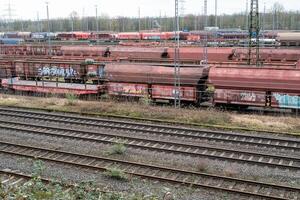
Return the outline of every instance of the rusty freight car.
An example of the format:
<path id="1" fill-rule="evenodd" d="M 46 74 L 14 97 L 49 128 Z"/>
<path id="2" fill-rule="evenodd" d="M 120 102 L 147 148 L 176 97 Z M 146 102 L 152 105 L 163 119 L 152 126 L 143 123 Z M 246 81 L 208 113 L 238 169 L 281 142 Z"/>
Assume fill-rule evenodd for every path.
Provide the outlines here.
<path id="1" fill-rule="evenodd" d="M 229 105 L 248 107 L 249 106 L 255 106 L 271 108 L 281 108 L 300 109 L 300 66 L 299 64 L 293 67 L 266 67 L 244 66 L 233 66 L 211 67 L 209 75 L 209 82 L 215 87 L 214 100 L 213 98 L 214 104 Z"/>
<path id="2" fill-rule="evenodd" d="M 174 99 L 174 94 L 175 90 L 174 83 L 174 67 L 144 65 L 142 64 L 130 64 L 110 63 L 105 65 L 105 74 L 107 81 L 108 94 L 110 95 L 119 96 L 148 97 L 155 101 L 158 100 L 170 100 Z M 180 96 L 182 101 L 197 103 L 203 100 L 202 93 L 198 91 L 204 91 L 206 86 L 205 84 L 207 79 L 209 68 L 204 66 L 199 66 L 195 67 L 181 67 L 181 89 Z"/>
<path id="3" fill-rule="evenodd" d="M 62 78 L 65 82 L 84 83 L 89 80 L 94 81 L 99 79 L 98 74 L 103 67 L 101 63 L 92 63 L 76 61 L 65 61 L 67 60 L 62 61 L 56 60 L 45 59 L 43 60 L 18 60 L 14 61 L 14 65 L 15 71 L 16 76 L 24 80 L 32 80 L 49 79 Z"/>

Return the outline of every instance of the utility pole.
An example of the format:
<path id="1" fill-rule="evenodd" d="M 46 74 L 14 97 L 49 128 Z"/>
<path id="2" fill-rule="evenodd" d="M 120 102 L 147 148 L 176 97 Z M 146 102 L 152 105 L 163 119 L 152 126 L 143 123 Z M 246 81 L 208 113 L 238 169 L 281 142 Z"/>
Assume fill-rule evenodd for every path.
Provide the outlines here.
<path id="1" fill-rule="evenodd" d="M 39 12 L 37 12 L 37 32 L 41 32 L 40 20 L 39 19 Z"/>
<path id="2" fill-rule="evenodd" d="M 248 16 L 249 15 L 248 6 L 249 5 L 248 0 L 246 0 L 246 4 L 245 15 L 245 30 L 248 30 L 249 27 L 248 22 L 249 21 Z"/>
<path id="3" fill-rule="evenodd" d="M 208 25 L 207 14 L 207 0 L 204 0 L 204 28 L 205 34 L 204 38 L 203 51 L 203 58 L 202 63 L 205 65 L 209 64 L 208 63 L 208 48 L 207 50 L 208 42 L 208 36 L 206 30 L 205 32 L 205 27 L 209 26 Z"/>
<path id="4" fill-rule="evenodd" d="M 12 10 L 10 1 L 9 0 L 8 9 L 8 17 L 9 21 L 8 19 L 9 28 L 10 30 L 10 25 L 12 22 Z"/>
<path id="5" fill-rule="evenodd" d="M 96 30 L 96 44 L 98 44 L 98 39 L 100 38 L 97 38 L 98 33 L 99 29 L 98 24 L 98 8 L 96 4 L 95 7 L 95 16 Z"/>
<path id="6" fill-rule="evenodd" d="M 180 27 L 179 20 L 179 0 L 175 0 L 175 46 L 174 69 L 174 88 L 173 92 L 174 98 L 174 102 L 175 108 L 180 108 L 181 106 L 181 100 L 180 96 L 181 92 L 180 91 L 181 87 L 180 76 L 180 66 L 179 59 L 180 51 L 179 53 L 180 48 L 180 44 L 179 31 Z"/>
<path id="7" fill-rule="evenodd" d="M 4 14 L 4 17 L 6 17 L 7 27 L 7 31 L 13 31 L 13 28 L 11 27 L 13 20 L 13 16 L 15 16 L 15 10 L 13 9 L 13 5 L 12 5 L 10 0 L 9 0 L 7 6 L 7 8 L 2 11 L 7 14 Z"/>
<path id="8" fill-rule="evenodd" d="M 194 21 L 194 30 L 197 30 L 198 18 L 197 14 L 195 14 Z"/>
<path id="9" fill-rule="evenodd" d="M 266 19 L 265 21 L 266 17 L 265 18 L 266 14 L 266 4 L 264 1 L 264 7 L 262 20 L 261 24 L 261 28 L 264 32 L 265 28 L 265 23 Z"/>
<path id="10" fill-rule="evenodd" d="M 95 5 L 96 19 L 96 30 L 97 34 L 99 30 L 98 23 L 98 10 L 97 5 Z"/>
<path id="11" fill-rule="evenodd" d="M 260 32 L 259 15 L 259 9 L 258 0 L 251 0 L 251 5 L 249 23 L 249 38 L 248 57 L 248 64 L 249 66 L 252 62 L 252 60 L 255 61 L 256 66 L 258 66 L 260 65 L 259 58 L 259 36 Z M 255 50 L 255 55 L 254 53 Z"/>
<path id="12" fill-rule="evenodd" d="M 215 27 L 218 27 L 218 0 L 215 0 Z"/>
<path id="13" fill-rule="evenodd" d="M 138 30 L 140 34 L 141 28 L 141 11 L 139 6 L 138 11 Z"/>
<path id="14" fill-rule="evenodd" d="M 160 31 L 160 32 L 164 31 L 162 29 L 162 14 L 160 9 L 159 19 Z"/>
<path id="15" fill-rule="evenodd" d="M 180 0 L 179 2 L 181 5 L 179 17 L 179 19 L 180 21 L 180 17 L 181 19 L 181 23 L 180 22 L 178 23 L 182 25 L 179 26 L 179 31 L 180 29 L 183 30 L 185 29 L 185 15 L 184 17 L 185 9 L 185 5 L 186 1 L 184 0 Z"/>
<path id="16" fill-rule="evenodd" d="M 266 4 L 264 1 L 264 8 L 263 15 L 261 23 L 262 37 L 263 41 L 262 39 L 262 45 L 264 48 L 265 44 L 265 25 L 266 21 L 265 23 L 266 9 Z"/>
<path id="17" fill-rule="evenodd" d="M 51 57 L 52 53 L 51 44 L 50 32 L 50 28 L 49 13 L 49 9 L 48 4 L 50 3 L 46 2 L 47 17 L 48 27 L 48 53 Z"/>
<path id="18" fill-rule="evenodd" d="M 85 8 L 82 8 L 82 12 L 81 25 L 81 30 L 84 31 L 84 19 L 85 15 L 84 17 L 85 13 Z"/>
<path id="19" fill-rule="evenodd" d="M 73 38 L 74 34 L 74 17 L 71 13 L 71 24 L 72 38 L 72 46 L 74 43 L 74 36 Z"/>

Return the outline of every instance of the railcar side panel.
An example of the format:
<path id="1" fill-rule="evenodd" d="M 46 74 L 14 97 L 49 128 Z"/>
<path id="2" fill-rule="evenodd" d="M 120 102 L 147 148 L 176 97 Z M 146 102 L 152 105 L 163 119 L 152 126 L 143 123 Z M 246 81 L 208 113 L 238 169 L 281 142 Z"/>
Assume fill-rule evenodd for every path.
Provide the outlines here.
<path id="1" fill-rule="evenodd" d="M 170 100 L 174 99 L 176 92 L 177 91 L 174 86 L 155 85 L 152 85 L 151 92 L 152 95 L 151 95 L 153 99 L 166 99 Z M 181 87 L 180 90 L 180 99 L 184 101 L 197 102 L 197 94 L 196 96 L 197 91 L 196 87 Z"/>
<path id="2" fill-rule="evenodd" d="M 216 104 L 223 104 L 240 105 L 259 106 L 266 106 L 266 93 L 264 92 L 259 91 L 243 90 L 220 89 L 216 89 L 214 94 L 214 98 L 213 102 Z"/>
<path id="3" fill-rule="evenodd" d="M 109 82 L 108 84 L 107 82 L 107 87 L 108 95 L 119 96 L 137 97 L 141 97 L 148 96 L 148 85 L 146 84 L 141 84 L 127 83 L 123 83 Z"/>

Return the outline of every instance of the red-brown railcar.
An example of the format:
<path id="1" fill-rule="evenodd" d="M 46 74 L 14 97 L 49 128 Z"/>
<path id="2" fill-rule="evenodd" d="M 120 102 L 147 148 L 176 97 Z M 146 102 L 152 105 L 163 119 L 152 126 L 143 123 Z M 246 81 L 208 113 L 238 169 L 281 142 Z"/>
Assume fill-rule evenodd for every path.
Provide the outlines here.
<path id="1" fill-rule="evenodd" d="M 139 32 L 121 32 L 123 33 L 118 33 L 116 36 L 117 39 L 122 40 L 140 40 L 141 38 L 141 36 Z"/>
<path id="2" fill-rule="evenodd" d="M 213 100 L 215 104 L 246 106 L 254 106 L 299 109 L 300 107 L 300 70 L 299 66 L 289 67 L 266 67 L 244 66 L 237 66 L 218 67 L 218 66 L 210 68 L 209 81 L 215 88 L 214 98 Z"/>
<path id="3" fill-rule="evenodd" d="M 220 62 L 226 62 L 230 61 L 232 56 L 233 48 L 217 48 L 211 47 L 207 49 L 208 51 L 208 59 L 209 61 Z M 199 60 L 203 60 L 204 56 L 203 55 L 204 50 L 200 47 L 183 47 L 181 48 L 180 49 L 180 59 Z M 174 59 L 175 56 L 173 48 L 169 48 L 168 51 L 168 52 L 170 59 Z"/>
<path id="4" fill-rule="evenodd" d="M 290 62 L 297 62 L 300 58 L 300 51 L 296 49 L 283 49 L 265 48 L 261 48 L 260 51 L 260 59 L 265 62 L 283 62 L 281 63 Z M 248 49 L 246 48 L 238 48 L 233 50 L 233 54 L 232 59 L 236 61 L 246 61 L 248 57 Z"/>
<path id="5" fill-rule="evenodd" d="M 49 60 L 18 60 L 14 61 L 14 65 L 16 73 L 16 76 L 26 80 L 34 80 L 38 79 L 39 80 L 43 78 L 51 78 L 49 79 L 63 78 L 67 82 L 73 82 L 84 83 L 89 80 L 94 81 L 99 80 L 99 72 L 102 68 L 102 65 L 98 63 L 92 63 L 77 61 L 59 61 Z"/>
<path id="6" fill-rule="evenodd" d="M 140 64 L 128 64 L 110 63 L 105 65 L 105 74 L 107 81 L 108 94 L 110 95 L 143 97 L 146 96 L 155 100 L 170 100 L 174 99 L 174 92 L 176 91 L 174 85 L 174 68 L 172 67 L 144 65 Z M 195 67 L 181 67 L 181 90 L 180 94 L 181 100 L 196 103 L 202 101 L 202 95 L 201 91 L 205 90 L 205 84 L 207 77 L 209 68 L 204 66 L 199 66 Z"/>

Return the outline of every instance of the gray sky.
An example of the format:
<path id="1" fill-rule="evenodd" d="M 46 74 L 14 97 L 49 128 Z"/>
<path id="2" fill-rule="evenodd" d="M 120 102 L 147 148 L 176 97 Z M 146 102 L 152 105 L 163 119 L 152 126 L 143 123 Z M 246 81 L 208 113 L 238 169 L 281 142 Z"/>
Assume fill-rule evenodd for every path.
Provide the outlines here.
<path id="1" fill-rule="evenodd" d="M 112 17 L 117 16 L 138 16 L 138 7 L 141 7 L 141 16 L 157 16 L 161 15 L 174 16 L 174 0 L 46 0 L 49 2 L 50 18 L 67 17 L 72 11 L 76 11 L 82 17 L 84 9 L 84 16 L 95 16 L 95 5 L 98 4 L 98 11 L 99 15 L 108 15 Z M 13 10 L 14 8 L 13 18 L 33 19 L 37 19 L 37 13 L 38 11 L 41 19 L 46 19 L 46 6 L 44 0 L 10 0 Z M 244 11 L 246 4 L 246 0 L 218 0 L 218 12 L 229 14 Z M 300 10 L 300 5 L 299 0 L 260 0 L 260 9 L 263 9 L 263 4 L 265 1 L 267 9 L 271 7 L 274 2 L 279 2 L 288 10 Z M 196 13 L 200 13 L 203 8 L 203 0 L 185 0 L 185 14 L 190 13 L 194 14 Z M 0 17 L 3 18 L 7 13 L 8 4 L 9 0 L 0 0 Z M 210 14 L 214 13 L 214 4 L 215 0 L 208 0 L 208 13 Z"/>

